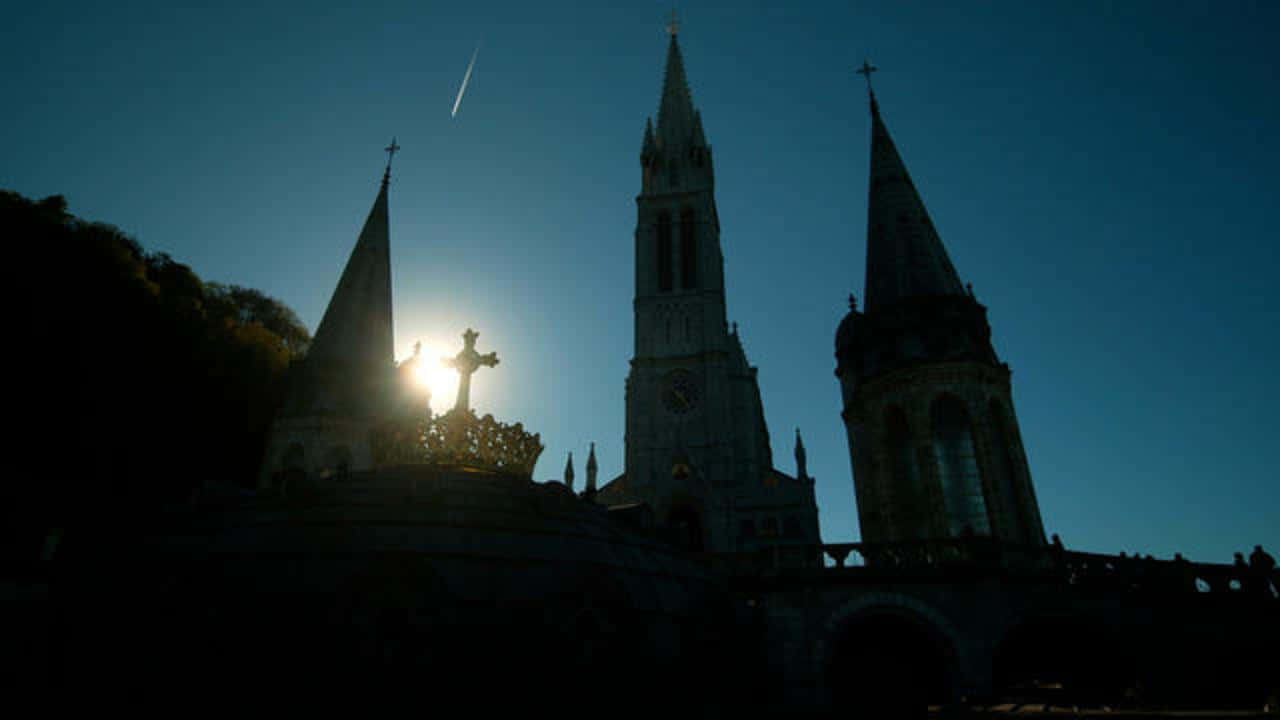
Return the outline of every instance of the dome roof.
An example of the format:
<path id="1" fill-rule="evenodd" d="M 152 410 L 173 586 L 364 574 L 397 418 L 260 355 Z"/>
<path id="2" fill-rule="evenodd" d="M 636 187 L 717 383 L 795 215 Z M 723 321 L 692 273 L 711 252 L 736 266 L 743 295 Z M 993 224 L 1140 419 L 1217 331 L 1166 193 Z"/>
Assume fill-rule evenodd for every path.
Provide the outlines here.
<path id="1" fill-rule="evenodd" d="M 862 314 L 855 309 L 851 309 L 840 323 L 837 330 L 835 338 L 835 347 L 838 352 L 853 345 L 856 342 L 858 326 L 860 325 Z"/>

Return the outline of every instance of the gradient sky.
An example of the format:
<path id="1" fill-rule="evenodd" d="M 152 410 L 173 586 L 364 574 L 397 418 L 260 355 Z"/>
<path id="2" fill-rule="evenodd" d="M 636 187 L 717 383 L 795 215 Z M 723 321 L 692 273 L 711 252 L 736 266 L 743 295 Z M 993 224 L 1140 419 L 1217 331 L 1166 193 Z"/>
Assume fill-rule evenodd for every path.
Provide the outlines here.
<path id="1" fill-rule="evenodd" d="M 681 42 L 692 89 L 714 151 L 729 308 L 759 377 L 777 467 L 792 473 L 792 429 L 805 433 L 825 541 L 857 538 L 850 465 L 834 375 L 833 336 L 850 292 L 863 294 L 869 122 L 863 82 L 850 71 L 866 57 L 882 69 L 875 77 L 883 114 L 963 280 L 989 309 L 995 347 L 1014 372 L 1014 398 L 1045 524 L 1072 548 L 1226 562 L 1255 543 L 1280 551 L 1280 442 L 1277 438 L 1280 244 L 1275 229 L 1280 163 L 1280 3 L 893 2 L 771 3 L 681 3 Z M 0 35 L 0 186 L 34 198 L 64 193 L 76 215 L 118 224 L 149 250 L 168 252 L 207 280 L 257 287 L 289 304 L 314 331 L 375 195 L 391 135 L 401 143 L 390 197 L 397 352 L 404 356 L 417 339 L 456 350 L 468 325 L 503 363 L 476 376 L 472 398 L 477 409 L 540 431 L 547 446 L 534 477 L 556 478 L 573 449 L 581 484 L 588 441 L 596 441 L 603 480 L 623 469 L 624 378 L 632 351 L 633 237 L 644 118 L 656 114 L 667 40 L 664 3 L 376 2 L 337 4 L 307 3 L 21 3 L 7 9 Z M 476 43 L 482 47 L 457 118 L 448 111 Z M 73 317 L 68 324 L 66 352 L 77 352 Z"/>

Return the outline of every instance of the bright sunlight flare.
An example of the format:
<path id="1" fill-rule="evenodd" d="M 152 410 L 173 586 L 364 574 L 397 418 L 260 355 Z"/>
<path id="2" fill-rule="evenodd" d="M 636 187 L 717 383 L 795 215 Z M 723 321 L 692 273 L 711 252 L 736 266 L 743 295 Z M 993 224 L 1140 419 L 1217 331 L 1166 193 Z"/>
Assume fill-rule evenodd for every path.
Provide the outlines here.
<path id="1" fill-rule="evenodd" d="M 415 372 L 416 382 L 431 393 L 431 405 L 434 412 L 441 412 L 453 406 L 458 387 L 458 375 L 456 371 L 442 364 L 440 359 L 453 355 L 442 346 L 423 342 Z"/>

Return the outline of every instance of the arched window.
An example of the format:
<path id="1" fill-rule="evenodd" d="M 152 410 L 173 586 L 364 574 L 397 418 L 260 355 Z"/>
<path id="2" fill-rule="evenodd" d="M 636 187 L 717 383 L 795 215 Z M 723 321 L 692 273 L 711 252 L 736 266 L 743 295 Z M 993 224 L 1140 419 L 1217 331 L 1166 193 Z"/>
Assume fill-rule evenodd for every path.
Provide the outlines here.
<path id="1" fill-rule="evenodd" d="M 681 214 L 680 236 L 681 276 L 683 289 L 689 290 L 697 288 L 697 245 L 695 215 L 692 209 L 686 207 Z"/>
<path id="2" fill-rule="evenodd" d="M 932 427 L 935 453 L 937 457 L 939 477 L 951 534 L 956 537 L 972 532 L 977 535 L 990 535 L 990 526 L 973 437 L 968 415 L 959 399 L 951 395 L 944 395 L 935 401 L 932 411 Z"/>
<path id="3" fill-rule="evenodd" d="M 996 467 L 996 478 L 1000 485 L 1000 492 L 1010 520 L 1009 532 L 1013 541 L 1025 542 L 1029 540 L 1025 530 L 1020 491 L 1019 480 L 1016 475 L 1009 435 L 1010 428 L 1001 405 L 995 401 L 991 401 L 989 409 L 992 437 L 993 454 Z"/>
<path id="4" fill-rule="evenodd" d="M 926 537 L 928 533 L 928 520 L 927 505 L 905 414 L 899 407 L 892 407 L 887 410 L 885 418 L 886 444 L 891 476 L 891 498 L 894 505 L 893 513 L 905 539 Z"/>
<path id="5" fill-rule="evenodd" d="M 656 245 L 657 259 L 658 287 L 660 292 L 670 291 L 672 287 L 672 224 L 670 215 L 666 213 L 661 213 L 658 218 L 656 227 L 657 241 Z"/>

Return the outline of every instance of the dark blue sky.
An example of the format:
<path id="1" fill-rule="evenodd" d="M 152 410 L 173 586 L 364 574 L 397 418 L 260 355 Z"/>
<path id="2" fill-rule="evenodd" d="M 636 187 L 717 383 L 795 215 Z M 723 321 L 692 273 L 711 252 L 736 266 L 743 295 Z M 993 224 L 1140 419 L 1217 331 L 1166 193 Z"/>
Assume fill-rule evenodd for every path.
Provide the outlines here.
<path id="1" fill-rule="evenodd" d="M 682 44 L 692 89 L 715 154 L 729 310 L 759 375 L 777 466 L 790 472 L 793 427 L 803 428 L 827 541 L 857 537 L 849 457 L 840 419 L 832 341 L 848 293 L 863 291 L 869 124 L 863 85 L 850 71 L 867 56 L 883 70 L 874 77 L 883 113 L 959 272 L 989 308 L 996 349 L 1014 370 L 1014 398 L 1047 531 L 1060 533 L 1070 547 L 1222 561 L 1256 543 L 1280 547 L 1280 442 L 1277 438 L 1280 256 L 1274 223 L 1280 162 L 1280 5 L 1273 3 L 695 3 L 681 4 Z M 314 330 L 376 192 L 388 139 L 400 139 L 391 199 L 397 350 L 403 355 L 417 338 L 455 350 L 467 325 L 481 331 L 480 350 L 497 350 L 503 364 L 476 377 L 472 400 L 478 409 L 541 431 L 547 448 L 535 476 L 557 477 L 571 448 L 582 465 L 588 441 L 597 441 L 603 478 L 622 470 L 623 380 L 632 348 L 633 235 L 643 121 L 657 109 L 666 43 L 666 4 L 365 2 L 341 5 L 313 2 L 188 7 L 166 3 L 28 3 L 7 9 L 0 35 L 0 186 L 35 198 L 61 192 L 79 216 L 112 222 L 211 280 L 257 287 L 289 303 Z M 475 44 L 482 44 L 470 88 L 455 119 L 448 112 Z M 68 326 L 65 353 L 106 351 L 75 347 L 75 318 L 57 318 Z"/>

